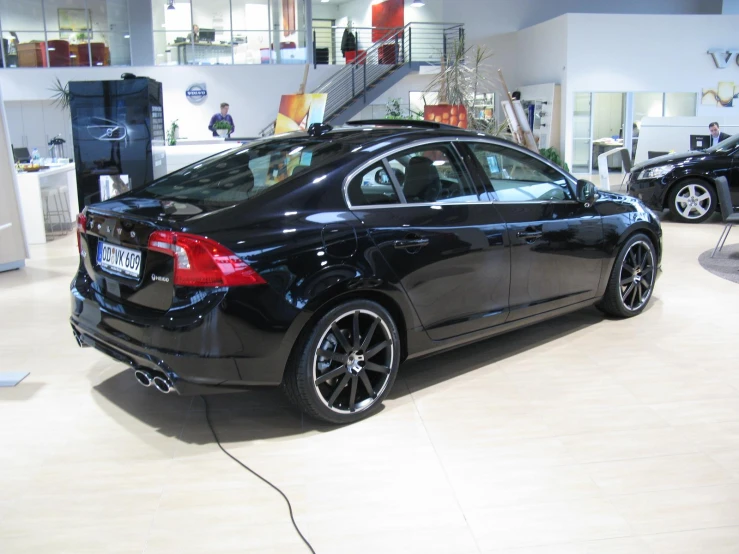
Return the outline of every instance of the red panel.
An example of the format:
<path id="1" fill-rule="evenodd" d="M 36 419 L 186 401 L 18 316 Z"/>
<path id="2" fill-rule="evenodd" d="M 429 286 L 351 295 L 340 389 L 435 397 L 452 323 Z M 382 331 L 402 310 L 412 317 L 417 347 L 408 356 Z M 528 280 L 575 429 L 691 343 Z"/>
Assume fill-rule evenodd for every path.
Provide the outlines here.
<path id="1" fill-rule="evenodd" d="M 372 41 L 375 42 L 381 40 L 394 28 L 402 28 L 404 25 L 404 0 L 386 0 L 383 2 L 372 5 L 372 24 L 373 28 L 372 35 Z"/>

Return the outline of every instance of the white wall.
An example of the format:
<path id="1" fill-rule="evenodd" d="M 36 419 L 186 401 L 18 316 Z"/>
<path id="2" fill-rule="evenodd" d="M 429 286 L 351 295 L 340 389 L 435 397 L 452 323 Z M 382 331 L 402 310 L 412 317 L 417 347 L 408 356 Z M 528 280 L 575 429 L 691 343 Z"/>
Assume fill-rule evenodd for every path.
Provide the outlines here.
<path id="1" fill-rule="evenodd" d="M 739 26 L 739 15 L 701 16 L 686 16 L 674 15 L 658 16 L 569 14 L 567 18 L 567 38 L 566 91 L 564 95 L 565 139 L 567 150 L 571 150 L 573 94 L 577 92 L 686 92 L 697 93 L 699 104 L 701 89 L 717 87 L 719 81 L 732 81 L 739 84 L 739 66 L 732 61 L 726 69 L 718 69 L 707 51 L 712 48 L 739 48 L 736 31 Z M 698 105 L 697 115 L 717 119 L 739 116 L 739 108 L 718 108 Z M 598 48 L 606 36 L 619 36 L 618 48 Z"/>
<path id="2" fill-rule="evenodd" d="M 236 136 L 256 136 L 258 132 L 276 118 L 281 95 L 296 93 L 302 81 L 304 69 L 302 65 L 249 65 L 236 67 L 230 66 L 147 67 L 129 68 L 130 72 L 140 76 L 149 76 L 163 83 L 165 125 L 175 119 L 179 120 L 181 138 L 204 138 L 210 136 L 207 126 L 211 116 L 218 111 L 220 102 L 228 102 L 237 128 Z M 23 100 L 48 100 L 52 94 L 49 90 L 56 76 L 64 83 L 70 80 L 94 80 L 119 79 L 121 68 L 95 68 L 61 69 L 20 69 L 0 71 L 0 88 L 6 101 Z M 334 74 L 341 66 L 319 66 L 309 72 L 307 90 L 312 90 Z M 194 83 L 205 83 L 208 91 L 208 99 L 203 105 L 193 105 L 186 99 L 185 90 Z"/>
<path id="3" fill-rule="evenodd" d="M 442 20 L 446 22 L 464 22 L 468 38 L 473 41 L 481 40 L 496 34 L 513 32 L 546 21 L 567 13 L 638 14 L 720 14 L 722 10 L 722 0 L 536 0 L 443 0 Z M 615 36 L 612 32 L 600 37 L 603 41 Z M 437 0 L 429 0 L 428 5 Z"/>

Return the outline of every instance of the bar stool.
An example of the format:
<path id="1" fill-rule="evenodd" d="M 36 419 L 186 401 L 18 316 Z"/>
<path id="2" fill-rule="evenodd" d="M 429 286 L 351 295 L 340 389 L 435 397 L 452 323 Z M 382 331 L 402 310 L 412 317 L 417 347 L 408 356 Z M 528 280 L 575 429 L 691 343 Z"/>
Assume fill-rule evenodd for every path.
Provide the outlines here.
<path id="1" fill-rule="evenodd" d="M 67 186 L 50 188 L 45 188 L 41 189 L 44 220 L 47 234 L 52 234 L 60 232 L 64 234 L 68 233 L 72 227 L 72 223 L 69 208 L 69 195 Z"/>

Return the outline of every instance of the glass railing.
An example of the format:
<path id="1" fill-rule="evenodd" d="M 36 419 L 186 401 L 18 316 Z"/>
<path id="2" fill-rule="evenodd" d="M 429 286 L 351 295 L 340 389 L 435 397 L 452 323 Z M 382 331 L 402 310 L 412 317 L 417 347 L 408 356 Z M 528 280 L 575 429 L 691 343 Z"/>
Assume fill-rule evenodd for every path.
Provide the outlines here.
<path id="1" fill-rule="evenodd" d="M 97 66 L 131 66 L 130 38 L 128 32 L 110 32 L 78 33 L 71 37 L 59 38 L 60 32 L 46 33 L 42 30 L 18 32 L 13 36 L 3 32 L 3 42 L 2 57 L 3 67 L 12 68 Z"/>

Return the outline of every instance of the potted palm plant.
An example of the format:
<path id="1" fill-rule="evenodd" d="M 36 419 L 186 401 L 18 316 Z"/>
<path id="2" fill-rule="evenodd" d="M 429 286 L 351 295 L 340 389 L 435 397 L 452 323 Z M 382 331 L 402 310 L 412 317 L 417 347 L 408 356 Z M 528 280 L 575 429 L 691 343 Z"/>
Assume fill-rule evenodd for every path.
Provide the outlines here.
<path id="1" fill-rule="evenodd" d="M 232 129 L 231 124 L 224 120 L 215 122 L 213 127 L 217 134 L 221 137 L 225 137 L 229 135 Z"/>

